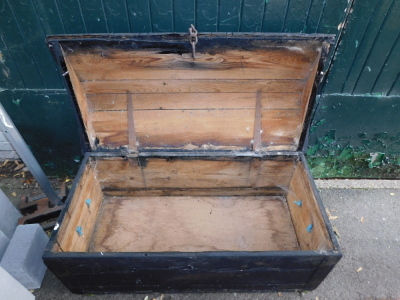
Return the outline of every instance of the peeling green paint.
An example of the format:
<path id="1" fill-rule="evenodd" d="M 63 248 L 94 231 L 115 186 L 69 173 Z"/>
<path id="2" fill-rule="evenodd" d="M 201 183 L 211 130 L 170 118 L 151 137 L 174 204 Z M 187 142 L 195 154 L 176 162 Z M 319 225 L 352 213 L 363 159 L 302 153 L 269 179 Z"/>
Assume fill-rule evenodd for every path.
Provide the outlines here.
<path id="1" fill-rule="evenodd" d="M 19 106 L 19 105 L 22 100 L 23 99 L 13 99 L 12 101 L 15 105 Z"/>
<path id="2" fill-rule="evenodd" d="M 391 135 L 386 132 L 376 133 L 369 138 L 367 133 L 359 133 L 358 138 L 362 140 L 361 146 L 353 147 L 348 144 L 344 146 L 337 142 L 335 135 L 335 130 L 327 131 L 323 137 L 317 139 L 317 143 L 308 147 L 306 152 L 311 171 L 314 177 L 319 178 L 359 178 L 361 173 L 363 178 L 400 178 L 400 153 L 394 154 L 389 154 L 383 151 L 369 152 L 369 149 L 384 149 L 395 144 L 400 144 L 400 133 L 395 135 Z"/>
<path id="3" fill-rule="evenodd" d="M 312 126 L 311 125 L 310 131 L 311 133 L 316 132 L 314 131 L 318 128 L 317 127 L 325 123 L 326 121 L 327 120 L 323 119 L 319 121 Z"/>

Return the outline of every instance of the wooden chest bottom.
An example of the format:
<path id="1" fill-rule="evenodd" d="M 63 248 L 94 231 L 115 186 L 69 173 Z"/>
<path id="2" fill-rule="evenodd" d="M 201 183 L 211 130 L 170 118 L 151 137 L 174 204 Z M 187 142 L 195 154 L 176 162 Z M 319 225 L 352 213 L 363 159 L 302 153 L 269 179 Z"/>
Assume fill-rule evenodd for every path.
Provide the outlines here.
<path id="1" fill-rule="evenodd" d="M 341 257 L 338 246 L 330 228 L 320 200 L 307 170 L 303 156 L 294 154 L 265 157 L 149 157 L 144 159 L 117 157 L 91 157 L 87 155 L 59 221 L 61 226 L 54 232 L 44 256 L 44 261 L 52 272 L 73 292 L 82 293 L 169 291 L 228 291 L 303 290 L 316 288 Z"/>
<path id="2" fill-rule="evenodd" d="M 273 196 L 210 197 L 177 196 L 173 197 L 106 197 L 103 201 L 89 250 L 91 252 L 172 252 L 179 251 L 183 252 L 222 251 L 265 251 L 300 250 L 284 198 Z"/>

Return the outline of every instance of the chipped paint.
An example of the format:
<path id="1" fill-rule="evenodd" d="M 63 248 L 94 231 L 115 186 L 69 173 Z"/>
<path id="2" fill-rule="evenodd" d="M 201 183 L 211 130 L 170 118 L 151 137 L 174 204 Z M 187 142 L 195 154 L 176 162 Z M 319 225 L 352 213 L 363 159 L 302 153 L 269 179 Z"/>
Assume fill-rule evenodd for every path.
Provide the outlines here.
<path id="1" fill-rule="evenodd" d="M 364 132 L 360 132 L 357 137 L 361 142 L 361 146 L 354 147 L 348 144 L 344 146 L 340 144 L 336 138 L 334 130 L 331 130 L 318 140 L 316 144 L 308 147 L 306 154 L 313 176 L 317 178 L 359 178 L 361 174 L 363 178 L 400 178 L 400 154 L 391 154 L 384 151 L 369 152 L 368 149 L 377 148 L 384 150 L 393 144 L 400 144 L 400 132 L 396 135 L 390 135 L 385 132 L 375 134 L 371 136 Z"/>
<path id="2" fill-rule="evenodd" d="M 22 98 L 20 99 L 13 99 L 12 101 L 15 105 L 19 106 L 19 105 L 22 100 Z"/>
<path id="3" fill-rule="evenodd" d="M 0 52 L 0 64 L 2 65 L 1 70 L 4 76 L 8 79 L 10 76 L 10 70 L 5 64 L 5 59 L 3 54 L 1 50 Z"/>
<path id="4" fill-rule="evenodd" d="M 303 49 L 299 47 L 284 47 L 292 51 L 294 51 L 304 53 L 304 49 Z"/>

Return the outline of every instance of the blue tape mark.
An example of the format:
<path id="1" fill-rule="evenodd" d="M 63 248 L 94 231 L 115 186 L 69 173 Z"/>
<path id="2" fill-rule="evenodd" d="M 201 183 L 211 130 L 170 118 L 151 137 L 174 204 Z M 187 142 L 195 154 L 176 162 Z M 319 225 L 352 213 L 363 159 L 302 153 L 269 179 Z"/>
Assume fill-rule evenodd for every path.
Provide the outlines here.
<path id="1" fill-rule="evenodd" d="M 88 206 L 89 207 L 90 207 L 92 200 L 90 199 L 86 199 L 86 201 L 85 201 Z"/>
<path id="2" fill-rule="evenodd" d="M 307 232 L 311 233 L 313 228 L 313 224 L 309 224 L 311 225 L 308 225 L 307 229 L 306 227 Z"/>
<path id="3" fill-rule="evenodd" d="M 302 200 L 297 200 L 299 201 L 294 201 L 294 202 L 297 206 L 302 207 Z"/>
<path id="4" fill-rule="evenodd" d="M 76 231 L 80 237 L 81 236 L 83 235 L 83 228 L 80 226 L 79 225 L 76 229 Z"/>

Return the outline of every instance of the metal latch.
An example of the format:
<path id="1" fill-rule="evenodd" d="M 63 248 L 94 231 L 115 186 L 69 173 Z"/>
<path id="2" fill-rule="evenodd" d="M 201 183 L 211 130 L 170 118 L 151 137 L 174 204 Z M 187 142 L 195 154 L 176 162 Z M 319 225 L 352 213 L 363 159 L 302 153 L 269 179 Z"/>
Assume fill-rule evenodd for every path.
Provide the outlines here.
<path id="1" fill-rule="evenodd" d="M 190 36 L 189 37 L 189 41 L 192 46 L 192 54 L 194 60 L 195 58 L 195 48 L 198 41 L 198 37 L 197 35 L 198 31 L 195 28 L 193 24 L 192 23 L 190 29 L 189 27 L 189 32 Z"/>

